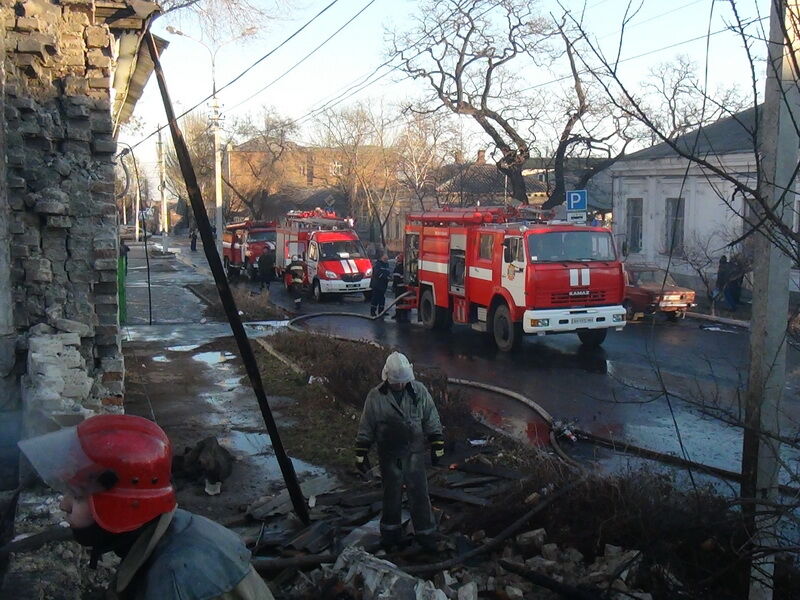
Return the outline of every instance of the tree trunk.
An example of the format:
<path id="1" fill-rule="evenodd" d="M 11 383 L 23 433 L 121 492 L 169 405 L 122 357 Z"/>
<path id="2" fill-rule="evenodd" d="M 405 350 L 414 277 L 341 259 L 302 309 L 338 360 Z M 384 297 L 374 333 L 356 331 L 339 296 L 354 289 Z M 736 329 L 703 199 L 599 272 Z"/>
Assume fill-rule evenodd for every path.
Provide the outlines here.
<path id="1" fill-rule="evenodd" d="M 508 182 L 510 186 L 512 197 L 525 205 L 529 205 L 525 181 L 522 172 L 522 164 L 506 167 L 502 167 L 498 165 L 498 169 L 508 178 Z"/>

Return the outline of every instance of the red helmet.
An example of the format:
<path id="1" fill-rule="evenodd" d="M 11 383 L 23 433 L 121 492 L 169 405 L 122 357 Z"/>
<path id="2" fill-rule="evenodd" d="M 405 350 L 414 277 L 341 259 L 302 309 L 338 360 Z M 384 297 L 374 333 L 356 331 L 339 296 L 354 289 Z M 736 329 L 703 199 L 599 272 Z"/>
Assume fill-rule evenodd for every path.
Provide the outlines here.
<path id="1" fill-rule="evenodd" d="M 102 415 L 89 418 L 77 426 L 20 442 L 20 447 L 47 484 L 63 491 L 88 495 L 93 517 L 102 528 L 113 533 L 132 531 L 162 514 L 173 510 L 176 505 L 175 491 L 171 484 L 171 445 L 164 431 L 156 424 L 144 418 L 127 415 Z"/>

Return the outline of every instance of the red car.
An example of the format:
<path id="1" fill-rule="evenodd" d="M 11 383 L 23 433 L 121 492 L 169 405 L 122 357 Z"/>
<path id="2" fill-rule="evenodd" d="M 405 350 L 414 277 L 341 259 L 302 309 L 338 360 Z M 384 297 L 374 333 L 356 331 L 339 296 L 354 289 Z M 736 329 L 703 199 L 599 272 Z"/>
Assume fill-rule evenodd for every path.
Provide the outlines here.
<path id="1" fill-rule="evenodd" d="M 647 265 L 625 264 L 626 284 L 623 305 L 626 310 L 627 317 L 630 321 L 639 313 L 650 315 L 660 312 L 665 313 L 670 320 L 676 320 L 683 317 L 688 310 L 695 306 L 695 291 L 678 285 L 669 273 L 657 266 Z"/>

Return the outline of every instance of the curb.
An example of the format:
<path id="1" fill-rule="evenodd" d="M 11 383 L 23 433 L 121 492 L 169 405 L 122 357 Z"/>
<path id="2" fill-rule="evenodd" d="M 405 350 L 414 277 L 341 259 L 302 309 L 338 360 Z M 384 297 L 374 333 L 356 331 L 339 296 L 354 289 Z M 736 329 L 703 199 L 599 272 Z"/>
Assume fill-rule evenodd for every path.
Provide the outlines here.
<path id="1" fill-rule="evenodd" d="M 746 329 L 750 329 L 750 322 L 705 314 L 703 313 L 687 312 L 686 317 L 702 320 L 733 326 L 740 327 Z"/>

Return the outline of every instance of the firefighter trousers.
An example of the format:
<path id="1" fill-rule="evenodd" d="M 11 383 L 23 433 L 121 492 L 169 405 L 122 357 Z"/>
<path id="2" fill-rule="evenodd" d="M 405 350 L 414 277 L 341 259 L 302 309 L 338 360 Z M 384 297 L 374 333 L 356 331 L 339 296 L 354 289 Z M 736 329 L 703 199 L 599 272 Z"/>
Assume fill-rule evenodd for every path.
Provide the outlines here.
<path id="1" fill-rule="evenodd" d="M 429 497 L 425 461 L 425 453 L 412 453 L 404 457 L 398 458 L 380 456 L 380 466 L 383 485 L 383 503 L 380 527 L 382 542 L 390 544 L 399 543 L 402 536 L 401 523 L 403 485 L 405 485 L 415 535 L 419 538 L 431 537 L 436 532 L 436 525 Z"/>

